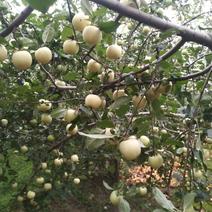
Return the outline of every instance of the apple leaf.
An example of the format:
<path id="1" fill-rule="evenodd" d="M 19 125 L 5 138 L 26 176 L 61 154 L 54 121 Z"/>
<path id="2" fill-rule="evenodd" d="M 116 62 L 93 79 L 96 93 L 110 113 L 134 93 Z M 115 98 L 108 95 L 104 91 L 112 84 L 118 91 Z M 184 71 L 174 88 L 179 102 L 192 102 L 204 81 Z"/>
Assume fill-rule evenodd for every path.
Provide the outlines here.
<path id="1" fill-rule="evenodd" d="M 118 206 L 119 210 L 119 212 L 130 212 L 131 210 L 130 206 L 128 202 L 128 201 L 123 198 L 121 198 Z"/>
<path id="2" fill-rule="evenodd" d="M 101 30 L 105 32 L 108 33 L 114 32 L 118 27 L 119 25 L 120 24 L 114 21 L 110 21 L 108 22 L 103 22 L 99 24 L 100 31 Z"/>
<path id="3" fill-rule="evenodd" d="M 194 208 L 193 207 L 194 200 L 196 195 L 196 193 L 192 192 L 190 193 L 189 193 L 184 196 L 183 211 L 184 212 L 195 212 Z"/>
<path id="4" fill-rule="evenodd" d="M 55 0 L 41 0 L 43 1 L 35 0 L 26 0 L 30 5 L 30 6 L 39 11 L 44 13 L 48 11 L 49 7 L 57 1 Z"/>
<path id="5" fill-rule="evenodd" d="M 107 185 L 109 184 L 103 180 L 103 184 L 106 189 L 109 190 L 114 190 L 111 186 Z"/>
<path id="6" fill-rule="evenodd" d="M 155 187 L 152 190 L 152 192 L 156 201 L 159 205 L 165 209 L 166 209 L 171 212 L 178 212 L 179 210 L 175 208 L 175 207 L 170 200 L 168 200 L 164 194 L 163 194 L 159 188 Z"/>
<path id="7" fill-rule="evenodd" d="M 51 25 L 47 25 L 42 35 L 42 39 L 44 43 L 51 42 L 53 39 L 55 35 L 55 31 L 53 27 Z"/>
<path id="8" fill-rule="evenodd" d="M 115 136 L 113 135 L 99 134 L 87 134 L 82 132 L 78 132 L 79 135 L 91 138 L 96 139 L 105 139 L 112 138 Z"/>

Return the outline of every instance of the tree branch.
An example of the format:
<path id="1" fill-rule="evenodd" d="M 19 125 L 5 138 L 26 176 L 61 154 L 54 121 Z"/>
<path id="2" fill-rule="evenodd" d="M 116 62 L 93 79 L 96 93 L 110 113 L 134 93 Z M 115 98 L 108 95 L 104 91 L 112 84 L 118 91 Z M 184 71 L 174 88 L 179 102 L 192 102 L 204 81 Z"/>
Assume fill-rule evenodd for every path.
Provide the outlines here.
<path id="1" fill-rule="evenodd" d="M 211 64 L 208 66 L 203 70 L 199 72 L 184 76 L 180 77 L 173 78 L 173 77 L 168 78 L 166 81 L 169 82 L 186 81 L 184 80 L 194 79 L 198 77 L 202 76 L 208 73 L 209 72 L 211 72 L 212 66 L 212 64 Z M 165 80 L 156 80 L 152 81 L 143 81 L 139 83 L 140 82 L 135 82 L 128 84 L 127 85 L 128 86 L 130 86 L 140 84 L 144 84 L 142 85 L 149 84 L 157 84 L 162 82 Z M 119 84 L 115 84 L 115 87 L 120 87 L 124 86 L 127 84 L 122 83 L 117 83 Z M 110 87 L 106 87 L 105 89 L 104 87 L 104 91 L 108 89 L 110 89 Z"/>
<path id="2" fill-rule="evenodd" d="M 56 84 L 54 79 L 52 75 L 47 71 L 43 65 L 40 65 L 41 68 L 46 74 L 54 86 L 59 90 L 73 90 L 77 88 L 76 86 L 69 86 L 71 85 L 63 86 L 59 86 Z"/>
<path id="3" fill-rule="evenodd" d="M 25 21 L 28 16 L 32 13 L 33 9 L 31 6 L 26 7 L 23 11 L 22 11 L 20 15 L 15 18 L 11 24 L 9 24 L 9 26 L 4 30 L 0 32 L 0 37 L 4 37 L 8 36 L 11 33 L 20 25 Z"/>
<path id="4" fill-rule="evenodd" d="M 202 32 L 193 30 L 187 27 L 178 25 L 179 24 L 172 23 L 155 16 L 148 14 L 138 10 L 131 7 L 126 6 L 122 4 L 117 1 L 107 0 L 89 0 L 91 1 L 104 6 L 122 15 L 133 19 L 137 21 L 150 26 L 154 28 L 156 28 L 162 31 L 171 30 L 172 30 L 176 31 L 177 35 L 181 36 L 185 41 L 190 41 L 209 47 L 212 51 L 212 35 L 207 33 Z"/>
<path id="5" fill-rule="evenodd" d="M 175 53 L 184 45 L 186 41 L 183 39 L 181 39 L 174 47 L 167 52 L 165 53 L 160 57 L 159 56 L 158 62 L 160 62 L 167 59 Z"/>
<path id="6" fill-rule="evenodd" d="M 146 65 L 138 71 L 136 72 L 132 72 L 122 75 L 119 79 L 115 80 L 108 84 L 104 85 L 101 88 L 100 86 L 100 90 L 107 90 L 116 86 L 118 85 L 116 84 L 121 84 L 121 83 L 123 80 L 131 75 L 136 75 L 142 73 L 147 70 L 153 65 L 157 64 L 162 61 L 165 60 L 171 56 L 175 53 L 184 45 L 185 42 L 182 38 L 178 43 L 167 52 L 161 56 L 156 60 L 151 63 L 153 64 L 148 64 Z"/>

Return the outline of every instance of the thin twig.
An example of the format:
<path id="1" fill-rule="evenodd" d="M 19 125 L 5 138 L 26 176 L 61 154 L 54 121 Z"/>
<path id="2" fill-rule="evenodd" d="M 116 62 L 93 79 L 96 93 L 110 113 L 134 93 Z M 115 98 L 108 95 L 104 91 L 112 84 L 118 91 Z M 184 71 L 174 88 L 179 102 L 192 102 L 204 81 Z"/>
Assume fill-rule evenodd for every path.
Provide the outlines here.
<path id="1" fill-rule="evenodd" d="M 69 86 L 71 85 L 63 86 L 58 86 L 55 82 L 55 80 L 51 74 L 47 71 L 43 65 L 40 65 L 41 68 L 46 74 L 54 86 L 59 90 L 72 90 L 78 88 L 75 86 Z"/>

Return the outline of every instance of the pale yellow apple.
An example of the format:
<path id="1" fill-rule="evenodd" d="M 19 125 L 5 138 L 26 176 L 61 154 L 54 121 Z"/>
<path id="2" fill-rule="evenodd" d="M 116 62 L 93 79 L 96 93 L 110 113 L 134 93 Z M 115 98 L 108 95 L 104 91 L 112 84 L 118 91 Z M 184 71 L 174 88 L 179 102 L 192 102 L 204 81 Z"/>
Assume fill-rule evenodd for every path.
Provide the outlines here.
<path id="1" fill-rule="evenodd" d="M 126 94 L 124 89 L 118 89 L 120 90 L 115 90 L 113 93 L 113 97 L 112 95 L 114 101 L 115 100 L 116 100 L 121 97 L 126 96 L 128 95 Z"/>
<path id="2" fill-rule="evenodd" d="M 86 15 L 82 13 L 79 13 L 75 15 L 74 16 L 72 20 L 72 23 L 74 27 L 75 30 L 82 32 L 87 25 L 88 27 L 91 23 L 89 20 L 89 16 Z"/>
<path id="3" fill-rule="evenodd" d="M 164 161 L 163 162 L 163 157 L 159 154 L 153 156 L 149 156 L 148 160 L 149 164 L 153 169 L 157 169 L 161 167 L 162 166 Z"/>
<path id="4" fill-rule="evenodd" d="M 64 116 L 64 121 L 68 122 L 69 123 L 75 119 L 76 117 L 77 119 L 78 113 L 79 112 L 73 109 L 69 109 L 65 111 Z"/>
<path id="5" fill-rule="evenodd" d="M 86 96 L 85 101 L 85 106 L 90 107 L 94 109 L 97 109 L 101 107 L 102 105 L 102 100 L 98 95 L 90 94 Z"/>
<path id="6" fill-rule="evenodd" d="M 100 72 L 101 68 L 101 64 L 92 59 L 91 58 L 88 62 L 87 66 L 87 70 L 90 72 L 96 73 Z"/>
<path id="7" fill-rule="evenodd" d="M 119 145 L 119 149 L 121 153 L 126 160 L 133 160 L 137 158 L 141 153 L 141 146 L 138 140 L 134 137 L 130 137 L 130 138 L 126 140 L 121 142 Z"/>
<path id="8" fill-rule="evenodd" d="M 7 59 L 7 55 L 8 53 L 6 48 L 4 47 L 6 46 L 0 45 L 0 61 L 5 61 L 3 60 Z"/>
<path id="9" fill-rule="evenodd" d="M 69 39 L 67 40 L 63 43 L 63 49 L 64 53 L 73 55 L 78 53 L 79 49 L 79 45 L 78 45 L 77 41 Z"/>
<path id="10" fill-rule="evenodd" d="M 86 26 L 83 31 L 83 40 L 88 44 L 92 46 L 94 46 L 102 40 L 102 33 L 98 27 L 94 26 Z"/>
<path id="11" fill-rule="evenodd" d="M 41 116 L 41 120 L 42 124 L 47 125 L 51 124 L 52 123 L 52 119 L 51 115 L 47 114 L 42 114 Z"/>
<path id="12" fill-rule="evenodd" d="M 51 50 L 47 47 L 42 47 L 38 49 L 35 51 L 35 57 L 38 62 L 38 63 L 42 64 L 46 64 L 50 62 L 52 59 L 52 54 Z"/>
<path id="13" fill-rule="evenodd" d="M 23 50 L 24 51 L 18 51 L 14 53 L 13 52 L 12 58 L 12 62 L 16 68 L 21 69 L 19 70 L 24 70 L 29 68 L 31 66 L 32 62 L 32 58 L 31 54 L 27 51 Z"/>
<path id="14" fill-rule="evenodd" d="M 122 53 L 123 53 L 121 46 L 117 45 L 118 44 L 114 44 L 112 45 L 111 45 L 107 48 L 106 53 L 106 57 L 109 59 L 115 59 L 113 60 L 120 59 L 122 57 Z"/>

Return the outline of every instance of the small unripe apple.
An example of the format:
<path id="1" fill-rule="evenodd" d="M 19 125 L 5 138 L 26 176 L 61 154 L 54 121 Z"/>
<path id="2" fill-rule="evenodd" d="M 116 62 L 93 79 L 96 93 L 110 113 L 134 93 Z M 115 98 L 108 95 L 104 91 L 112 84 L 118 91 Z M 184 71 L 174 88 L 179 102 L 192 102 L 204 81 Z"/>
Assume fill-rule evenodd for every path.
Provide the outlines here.
<path id="1" fill-rule="evenodd" d="M 51 142 L 55 141 L 55 137 L 52 135 L 48 135 L 47 140 Z"/>
<path id="2" fill-rule="evenodd" d="M 48 191 L 52 189 L 52 184 L 50 183 L 45 183 L 43 187 L 45 191 Z"/>
<path id="3" fill-rule="evenodd" d="M 122 196 L 118 196 L 118 191 L 115 190 L 111 192 L 110 197 L 110 202 L 114 205 L 118 205 L 120 201 L 121 197 Z"/>
<path id="4" fill-rule="evenodd" d="M 24 198 L 23 197 L 19 195 L 17 198 L 18 203 L 19 202 L 23 202 L 24 200 Z"/>
<path id="5" fill-rule="evenodd" d="M 40 177 L 36 178 L 36 183 L 39 184 L 43 184 L 45 180 L 44 179 L 43 177 Z"/>
<path id="6" fill-rule="evenodd" d="M 147 193 L 147 188 L 145 187 L 139 187 L 139 193 L 141 196 L 145 196 Z"/>
<path id="7" fill-rule="evenodd" d="M 88 71 L 91 72 L 96 73 L 100 72 L 101 68 L 101 64 L 92 59 L 91 58 L 88 62 L 87 67 Z"/>
<path id="8" fill-rule="evenodd" d="M 51 50 L 47 47 L 42 47 L 38 49 L 35 51 L 35 58 L 38 62 L 38 63 L 42 64 L 46 64 L 50 62 L 52 58 L 52 54 Z"/>
<path id="9" fill-rule="evenodd" d="M 140 141 L 144 144 L 143 145 L 147 147 L 148 146 L 150 145 L 150 140 L 147 136 L 143 135 L 140 137 Z"/>
<path id="10" fill-rule="evenodd" d="M 82 32 L 87 25 L 88 27 L 91 23 L 89 20 L 89 16 L 85 15 L 81 13 L 74 15 L 73 20 L 72 18 L 72 23 L 74 27 L 75 30 Z"/>
<path id="11" fill-rule="evenodd" d="M 18 184 L 17 182 L 16 182 L 12 184 L 12 188 L 15 189 L 17 188 Z"/>
<path id="12" fill-rule="evenodd" d="M 114 101 L 115 100 L 116 100 L 121 97 L 126 96 L 128 95 L 126 94 L 124 89 L 118 89 L 120 90 L 115 90 L 113 93 L 113 97 L 112 95 Z"/>
<path id="13" fill-rule="evenodd" d="M 126 160 L 133 160 L 137 158 L 140 155 L 141 151 L 141 146 L 139 142 L 136 138 L 132 137 L 128 138 L 128 140 L 122 141 L 119 145 L 119 149 L 121 153 Z"/>
<path id="14" fill-rule="evenodd" d="M 56 79 L 55 82 L 56 86 L 61 87 L 67 86 L 66 85 L 66 83 L 64 81 Z"/>
<path id="15" fill-rule="evenodd" d="M 78 127 L 76 124 L 75 126 L 71 124 L 68 124 L 66 127 L 66 131 L 68 135 L 76 135 L 78 132 Z"/>
<path id="16" fill-rule="evenodd" d="M 40 99 L 39 101 L 39 105 L 37 107 L 38 110 L 44 112 L 45 112 L 51 109 L 52 107 L 52 103 L 49 101 L 44 99 Z"/>
<path id="17" fill-rule="evenodd" d="M 22 145 L 20 149 L 22 153 L 26 153 L 28 151 L 28 147 L 25 145 L 23 145 L 23 147 Z"/>
<path id="18" fill-rule="evenodd" d="M 94 109 L 96 109 L 100 108 L 102 104 L 102 100 L 98 95 L 90 94 L 86 96 L 85 101 L 85 106 L 90 107 Z"/>
<path id="19" fill-rule="evenodd" d="M 48 163 L 45 162 L 41 163 L 41 167 L 42 169 L 46 169 L 47 168 L 47 164 Z"/>
<path id="20" fill-rule="evenodd" d="M 71 161 L 74 162 L 78 162 L 79 160 L 79 159 L 78 155 L 75 154 L 71 156 Z"/>
<path id="21" fill-rule="evenodd" d="M 54 161 L 54 165 L 57 166 L 61 166 L 63 163 L 63 159 L 59 158 L 56 158 Z"/>
<path id="22" fill-rule="evenodd" d="M 51 115 L 47 114 L 42 114 L 41 116 L 41 120 L 42 124 L 47 125 L 51 124 L 52 123 L 52 119 Z"/>
<path id="23" fill-rule="evenodd" d="M 152 132 L 156 134 L 159 133 L 159 127 L 154 126 L 152 129 L 154 131 Z"/>
<path id="24" fill-rule="evenodd" d="M 166 129 L 162 129 L 161 131 L 161 135 L 162 134 L 166 135 L 167 134 L 167 130 Z"/>
<path id="25" fill-rule="evenodd" d="M 37 194 L 33 191 L 28 191 L 27 194 L 27 198 L 30 199 L 34 199 L 36 195 Z"/>
<path id="26" fill-rule="evenodd" d="M 32 62 L 32 58 L 31 54 L 27 51 L 23 50 L 24 51 L 18 51 L 14 53 L 13 52 L 12 58 L 12 62 L 16 68 L 21 69 L 19 70 L 24 70 L 29 68 L 31 66 Z"/>
<path id="27" fill-rule="evenodd" d="M 150 27 L 146 26 L 144 26 L 142 30 L 143 33 L 145 34 L 149 34 L 151 30 Z"/>
<path id="28" fill-rule="evenodd" d="M 45 172 L 45 173 L 50 174 L 51 174 L 51 170 L 50 169 L 46 169 Z"/>
<path id="29" fill-rule="evenodd" d="M 8 53 L 6 48 L 4 47 L 6 46 L 0 45 L 0 61 L 4 61 L 7 57 L 7 55 Z"/>
<path id="30" fill-rule="evenodd" d="M 31 119 L 33 120 L 30 120 L 30 124 L 33 125 L 35 125 L 39 122 L 35 119 Z"/>
<path id="31" fill-rule="evenodd" d="M 79 184 L 80 183 L 80 179 L 78 178 L 74 178 L 73 182 L 75 183 L 73 184 Z"/>
<path id="32" fill-rule="evenodd" d="M 5 127 L 8 125 L 8 120 L 6 119 L 1 119 L 1 124 L 4 128 Z"/>
<path id="33" fill-rule="evenodd" d="M 94 46 L 102 40 L 102 33 L 98 27 L 94 26 L 86 26 L 83 31 L 83 40 L 90 45 Z"/>
<path id="34" fill-rule="evenodd" d="M 149 164 L 153 169 L 157 169 L 161 167 L 163 164 L 163 157 L 159 154 L 153 156 L 149 156 L 148 160 Z"/>
<path id="35" fill-rule="evenodd" d="M 133 96 L 132 100 L 133 104 L 136 109 L 144 109 L 146 107 L 147 101 L 145 96 L 137 95 L 139 96 L 135 95 L 137 96 Z"/>
<path id="36" fill-rule="evenodd" d="M 115 75 L 114 71 L 110 70 L 106 71 L 105 73 L 105 71 L 100 74 L 99 77 L 102 82 L 112 82 L 114 80 L 115 76 Z"/>
<path id="37" fill-rule="evenodd" d="M 188 149 L 186 147 L 182 147 L 182 149 L 183 153 L 187 153 Z"/>
<path id="38" fill-rule="evenodd" d="M 78 46 L 77 41 L 69 39 L 67 40 L 63 43 L 63 49 L 64 53 L 73 55 L 78 53 L 79 49 L 79 44 Z"/>
<path id="39" fill-rule="evenodd" d="M 69 123 L 75 119 L 78 115 L 78 111 L 73 109 L 69 109 L 65 111 L 64 116 L 64 121 L 68 122 Z"/>
<path id="40" fill-rule="evenodd" d="M 122 50 L 121 46 L 117 45 L 118 44 L 115 44 L 111 45 L 107 48 L 106 53 L 106 57 L 109 59 L 120 59 L 122 56 Z"/>

